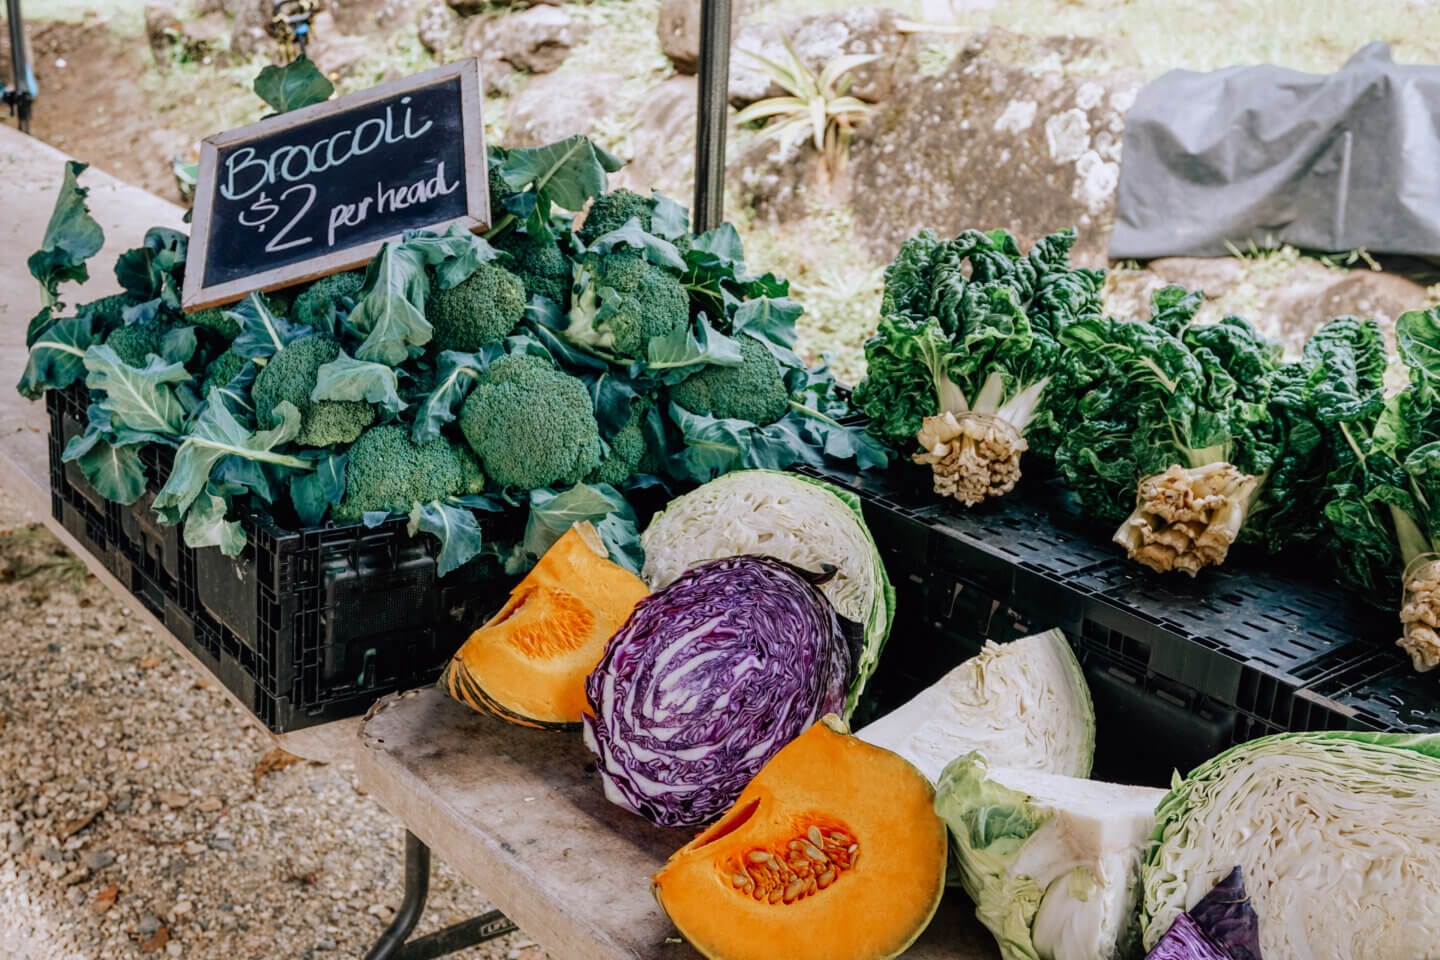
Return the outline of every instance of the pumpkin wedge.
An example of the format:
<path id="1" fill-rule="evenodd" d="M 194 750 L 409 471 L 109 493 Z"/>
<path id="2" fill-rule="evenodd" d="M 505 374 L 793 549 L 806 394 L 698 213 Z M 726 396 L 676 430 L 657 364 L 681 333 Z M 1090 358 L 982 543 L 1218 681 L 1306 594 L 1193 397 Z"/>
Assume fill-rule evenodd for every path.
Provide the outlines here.
<path id="1" fill-rule="evenodd" d="M 584 680 L 602 657 L 606 642 L 628 618 L 634 607 L 648 592 L 642 579 L 611 561 L 599 535 L 588 521 L 574 525 L 556 541 L 511 593 L 505 606 L 468 638 L 447 665 L 438 682 L 452 697 L 475 709 L 530 727 L 557 728 L 578 724 L 587 705 Z"/>
<path id="2" fill-rule="evenodd" d="M 898 755 L 849 736 L 839 718 L 832 713 L 780 750 L 742 792 L 731 810 L 674 855 L 652 879 L 658 903 L 687 940 L 709 960 L 886 960 L 900 955 L 922 933 L 938 907 L 944 887 L 947 841 L 945 826 L 933 810 L 933 790 L 927 777 Z"/>

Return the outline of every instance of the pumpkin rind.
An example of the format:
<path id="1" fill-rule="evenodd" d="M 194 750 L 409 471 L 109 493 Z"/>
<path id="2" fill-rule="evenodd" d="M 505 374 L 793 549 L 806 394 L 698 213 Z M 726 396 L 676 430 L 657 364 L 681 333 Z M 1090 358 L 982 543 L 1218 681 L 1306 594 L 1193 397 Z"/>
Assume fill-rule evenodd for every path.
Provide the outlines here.
<path id="1" fill-rule="evenodd" d="M 602 656 L 606 643 L 648 591 L 640 578 L 609 560 L 600 538 L 589 523 L 579 523 L 563 534 L 512 592 L 503 608 L 473 633 L 449 661 L 438 684 L 461 703 L 517 724 L 536 727 L 564 727 L 578 724 L 586 708 L 585 678 Z"/>
<path id="2" fill-rule="evenodd" d="M 757 775 L 723 817 L 671 857 L 653 879 L 657 901 L 688 941 L 710 960 L 745 960 L 780 957 L 790 960 L 885 960 L 902 954 L 928 925 L 943 895 L 947 845 L 944 823 L 933 812 L 933 790 L 926 777 L 901 757 L 832 729 L 822 720 L 781 750 Z"/>

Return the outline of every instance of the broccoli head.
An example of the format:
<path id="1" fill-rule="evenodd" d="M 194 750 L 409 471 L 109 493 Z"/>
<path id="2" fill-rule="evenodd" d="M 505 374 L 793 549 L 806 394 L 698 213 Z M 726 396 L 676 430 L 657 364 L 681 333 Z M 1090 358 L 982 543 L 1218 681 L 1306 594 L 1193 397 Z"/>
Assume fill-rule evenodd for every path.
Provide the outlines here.
<path id="1" fill-rule="evenodd" d="M 205 368 L 201 393 L 207 396 L 212 387 L 222 387 L 230 383 L 240 372 L 249 360 L 229 349 L 213 359 Z"/>
<path id="2" fill-rule="evenodd" d="M 353 307 L 364 282 L 365 273 L 362 269 L 325 276 L 311 284 L 294 298 L 289 317 L 292 322 L 327 331 L 333 329 L 337 314 L 337 306 L 343 306 L 347 311 Z"/>
<path id="3" fill-rule="evenodd" d="M 232 317 L 227 315 L 222 308 L 212 307 L 186 315 L 185 321 L 189 324 L 214 331 L 219 336 L 228 341 L 232 341 L 240 333 L 240 324 Z"/>
<path id="4" fill-rule="evenodd" d="M 168 325 L 156 320 L 149 320 L 143 322 L 116 327 L 105 340 L 105 344 L 113 349 L 123 362 L 133 367 L 143 367 L 147 364 L 149 355 L 161 356 L 164 335 L 168 329 Z"/>
<path id="5" fill-rule="evenodd" d="M 534 237 L 518 232 L 496 244 L 514 257 L 513 271 L 522 281 L 527 295 L 540 294 L 563 308 L 567 305 L 573 278 L 573 266 L 555 241 L 549 237 Z"/>
<path id="6" fill-rule="evenodd" d="M 408 512 L 413 505 L 482 491 L 484 486 L 484 477 L 471 451 L 443 436 L 422 444 L 414 443 L 408 430 L 398 425 L 382 425 L 365 430 L 348 450 L 345 495 L 332 511 L 334 519 L 342 521 L 360 520 L 365 512 Z"/>
<path id="7" fill-rule="evenodd" d="M 329 336 L 316 335 L 294 340 L 269 359 L 257 377 L 252 392 L 260 427 L 270 429 L 280 425 L 280 420 L 273 411 L 280 402 L 288 401 L 298 409 L 302 417 L 301 428 L 295 442 L 305 446 L 328 447 L 353 441 L 375 420 L 375 410 L 370 404 L 358 401 L 315 401 L 311 399 L 320 367 L 336 359 L 340 352 L 340 345 Z"/>
<path id="8" fill-rule="evenodd" d="M 642 251 L 626 247 L 605 256 L 587 255 L 581 270 L 566 336 L 573 343 L 596 352 L 626 359 L 645 358 L 650 340 L 670 334 L 687 326 L 690 320 L 689 295 L 676 274 L 647 260 Z"/>
<path id="9" fill-rule="evenodd" d="M 736 338 L 739 344 L 742 361 L 738 366 L 709 365 L 672 387 L 669 396 L 680 407 L 690 412 L 715 417 L 745 420 L 761 425 L 767 425 L 780 419 L 787 412 L 789 396 L 779 365 L 768 349 L 753 337 L 743 335 Z"/>
<path id="10" fill-rule="evenodd" d="M 587 477 L 588 482 L 603 483 L 618 486 L 635 474 L 649 452 L 649 446 L 644 430 L 644 422 L 651 405 L 646 398 L 632 402 L 629 416 L 625 423 L 610 441 L 610 448 L 598 467 Z"/>
<path id="11" fill-rule="evenodd" d="M 621 228 L 631 219 L 638 219 L 642 229 L 648 233 L 652 228 L 652 217 L 655 204 L 653 200 L 622 188 L 602 195 L 596 198 L 587 212 L 577 234 L 588 246 L 606 234 Z"/>
<path id="12" fill-rule="evenodd" d="M 525 289 L 520 279 L 495 263 L 482 263 L 468 278 L 450 289 L 433 291 L 426 302 L 426 316 L 434 329 L 431 343 L 436 351 L 450 350 L 475 353 L 487 342 L 499 340 L 508 335 L 523 318 L 526 300 Z"/>
<path id="13" fill-rule="evenodd" d="M 484 373 L 462 407 L 458 423 L 487 475 L 505 487 L 528 489 L 577 483 L 600 464 L 600 434 L 587 388 L 577 379 L 558 370 L 547 359 L 527 354 L 511 354 L 497 359 Z"/>

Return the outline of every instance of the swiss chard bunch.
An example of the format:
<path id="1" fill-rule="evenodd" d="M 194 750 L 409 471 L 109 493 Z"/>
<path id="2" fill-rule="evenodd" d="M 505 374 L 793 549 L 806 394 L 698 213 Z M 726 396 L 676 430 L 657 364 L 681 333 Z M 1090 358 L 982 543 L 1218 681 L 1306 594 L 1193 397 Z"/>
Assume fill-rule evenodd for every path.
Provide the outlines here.
<path id="1" fill-rule="evenodd" d="M 1060 337 L 1066 351 L 1052 407 L 1058 427 L 1055 464 L 1090 515 L 1121 524 L 1115 538 L 1135 560 L 1158 571 L 1182 570 L 1193 576 L 1201 568 L 1222 563 L 1236 540 L 1253 542 L 1272 550 L 1318 537 L 1324 485 L 1337 463 L 1355 459 L 1347 430 L 1378 412 L 1385 365 L 1384 344 L 1376 323 L 1343 316 L 1325 323 L 1310 340 L 1300 360 L 1282 364 L 1278 345 L 1265 339 L 1243 318 L 1231 316 L 1211 325 L 1194 323 L 1202 296 L 1173 285 L 1155 293 L 1148 320 L 1085 319 L 1062 330 Z"/>
<path id="2" fill-rule="evenodd" d="M 1335 542 L 1340 581 L 1360 589 L 1373 604 L 1392 610 L 1399 601 L 1402 636 L 1398 643 L 1411 657 L 1416 670 L 1428 671 L 1440 664 L 1440 308 L 1402 314 L 1395 323 L 1399 358 L 1407 369 L 1409 382 L 1400 393 L 1383 400 L 1378 384 L 1369 389 L 1371 415 L 1345 426 L 1350 456 L 1336 462 L 1322 515 Z"/>
<path id="3" fill-rule="evenodd" d="M 907 240 L 886 273 L 882 321 L 866 347 L 868 377 L 856 388 L 855 401 L 871 418 L 871 429 L 899 447 L 921 446 L 914 460 L 932 466 L 935 491 L 970 505 L 1013 489 L 1033 421 L 1042 418 L 1046 391 L 1062 357 L 1057 332 L 1079 319 L 1099 316 L 1101 272 L 1072 268 L 1067 257 L 1075 235 L 1069 230 L 1046 237 L 1023 256 L 1009 233 L 968 231 L 948 242 L 927 231 Z"/>

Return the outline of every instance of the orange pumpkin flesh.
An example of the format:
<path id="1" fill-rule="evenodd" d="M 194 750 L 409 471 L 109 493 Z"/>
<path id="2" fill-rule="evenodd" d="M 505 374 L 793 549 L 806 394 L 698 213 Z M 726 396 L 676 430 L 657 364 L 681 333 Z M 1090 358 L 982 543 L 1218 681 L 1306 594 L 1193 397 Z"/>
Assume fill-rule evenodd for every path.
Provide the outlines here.
<path id="1" fill-rule="evenodd" d="M 582 521 L 563 534 L 511 593 L 506 605 L 467 639 L 446 667 L 438 683 L 449 695 L 473 708 L 528 727 L 560 727 L 577 724 L 586 708 L 585 679 L 601 658 L 606 643 L 648 591 L 641 579 L 608 559 L 605 547 L 591 524 Z"/>
<path id="2" fill-rule="evenodd" d="M 740 795 L 733 807 L 718 821 L 672 856 L 654 878 L 654 891 L 660 905 L 688 941 L 710 960 L 745 960 L 780 957 L 790 960 L 882 960 L 900 955 L 924 931 L 939 904 L 944 887 L 947 841 L 944 823 L 934 814 L 932 785 L 919 771 L 897 755 L 826 726 L 838 718 L 826 717 L 777 753 Z"/>

